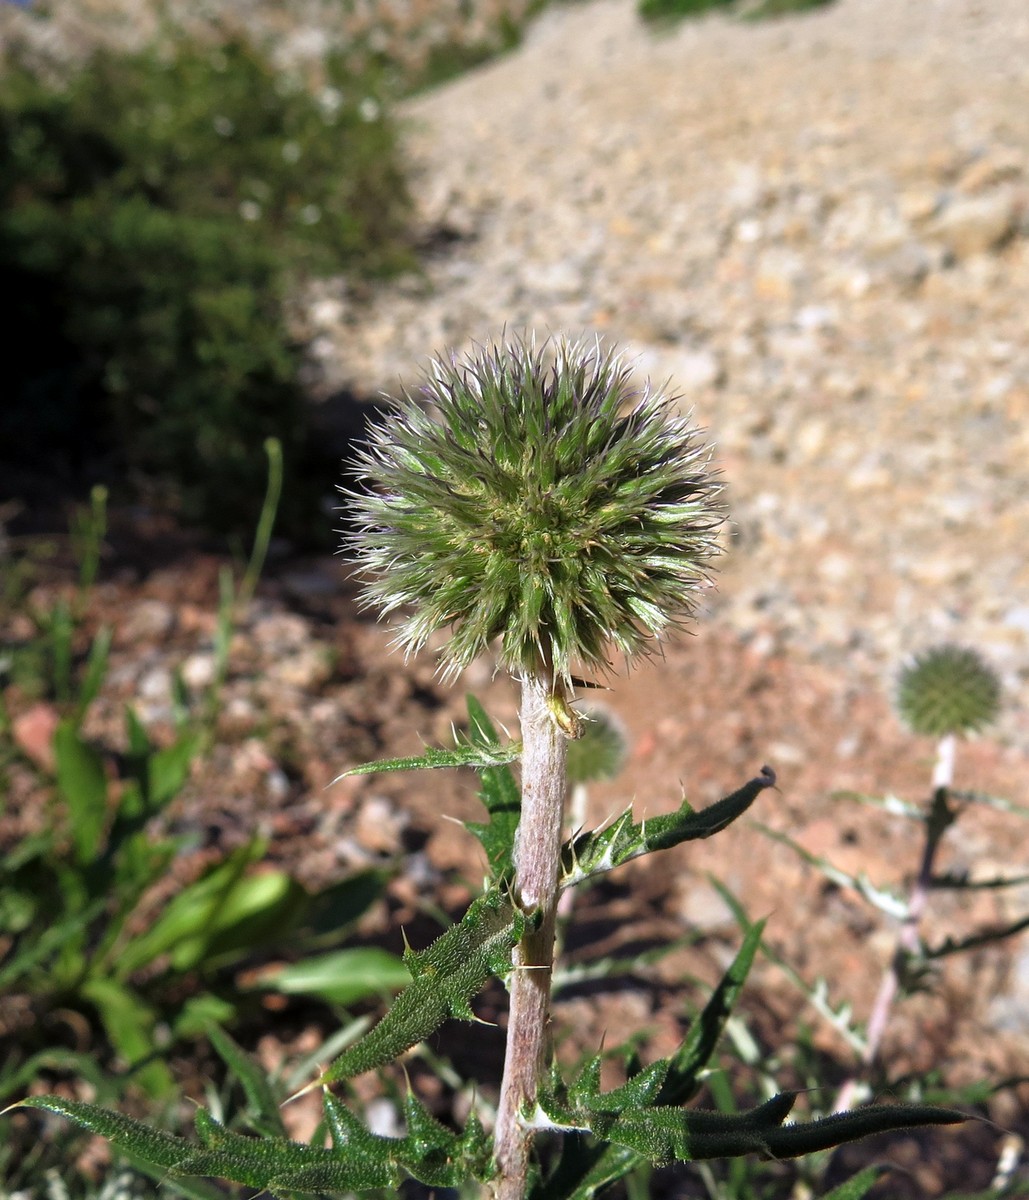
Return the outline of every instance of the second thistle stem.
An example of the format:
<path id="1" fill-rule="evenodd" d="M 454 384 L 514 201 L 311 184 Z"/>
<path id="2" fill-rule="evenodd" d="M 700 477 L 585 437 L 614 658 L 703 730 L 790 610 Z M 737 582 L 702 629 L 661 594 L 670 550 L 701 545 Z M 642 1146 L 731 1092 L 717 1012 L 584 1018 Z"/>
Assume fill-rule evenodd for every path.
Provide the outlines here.
<path id="1" fill-rule="evenodd" d="M 505 1065 L 495 1130 L 495 1158 L 499 1172 L 493 1188 L 497 1200 L 523 1200 L 527 1191 L 532 1133 L 521 1118 L 523 1109 L 534 1104 L 546 1063 L 550 1003 L 566 781 L 567 741 L 553 714 L 553 684 L 538 676 L 522 677 L 521 732 L 522 809 L 514 848 L 514 899 L 524 912 L 536 915 L 515 951 L 511 981 Z"/>
<path id="2" fill-rule="evenodd" d="M 928 905 L 936 856 L 944 833 L 956 817 L 948 802 L 948 792 L 953 783 L 956 738 L 949 733 L 940 740 L 932 780 L 932 790 L 925 825 L 925 839 L 918 873 L 909 890 L 906 915 L 900 929 L 893 959 L 884 973 L 868 1022 L 862 1066 L 869 1069 L 877 1059 L 894 1003 L 902 987 L 903 973 L 907 960 L 916 960 L 921 953 L 920 925 Z M 857 1094 L 858 1078 L 852 1075 L 840 1090 L 836 1103 L 836 1111 L 846 1111 L 853 1106 Z"/>

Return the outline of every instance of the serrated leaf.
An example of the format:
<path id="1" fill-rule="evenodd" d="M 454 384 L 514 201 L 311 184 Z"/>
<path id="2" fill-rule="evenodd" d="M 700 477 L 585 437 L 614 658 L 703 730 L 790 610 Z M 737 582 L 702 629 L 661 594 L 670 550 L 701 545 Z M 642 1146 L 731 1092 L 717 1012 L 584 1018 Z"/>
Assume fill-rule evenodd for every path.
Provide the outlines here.
<path id="1" fill-rule="evenodd" d="M 479 839 L 485 850 L 492 880 L 499 882 L 513 875 L 513 847 L 521 810 L 521 792 L 512 772 L 507 766 L 499 765 L 480 768 L 481 789 L 479 797 L 490 815 L 487 823 L 467 822 L 466 827 Z M 486 746 L 498 744 L 499 738 L 484 709 L 474 697 L 468 695 L 467 702 L 470 725 L 469 739 L 473 746 Z"/>
<path id="2" fill-rule="evenodd" d="M 875 1105 L 803 1123 L 784 1124 L 797 1093 L 783 1093 L 753 1109 L 737 1114 L 663 1106 L 627 1109 L 617 1114 L 603 1108 L 599 1111 L 564 1105 L 546 1092 L 540 1096 L 540 1110 L 554 1129 L 586 1132 L 629 1149 L 655 1165 L 739 1156 L 754 1153 L 779 1159 L 804 1155 L 882 1132 L 936 1124 L 950 1124 L 965 1121 L 965 1115 L 955 1110 L 911 1105 Z M 547 1127 L 539 1119 L 536 1127 Z"/>
<path id="3" fill-rule="evenodd" d="M 671 1058 L 659 1061 L 630 1080 L 626 1088 L 643 1077 L 636 1086 L 643 1104 L 682 1105 L 694 1096 L 699 1088 L 699 1076 L 711 1058 L 745 982 L 761 940 L 764 925 L 764 921 L 747 924 L 743 944 L 702 1011 L 692 1023 L 680 1048 Z M 628 1146 L 613 1144 L 597 1144 L 581 1137 L 565 1137 L 560 1161 L 552 1176 L 532 1193 L 533 1200 L 590 1200 L 605 1187 L 642 1165 L 647 1160 Z M 644 1098 L 655 1077 L 662 1081 L 655 1097 Z M 582 1085 L 577 1081 L 570 1090 L 570 1099 Z"/>
<path id="4" fill-rule="evenodd" d="M 206 1113 L 198 1122 L 208 1144 L 202 1147 L 178 1137 L 152 1128 L 119 1113 L 93 1105 L 51 1096 L 28 1098 L 17 1107 L 31 1107 L 63 1116 L 89 1131 L 109 1139 L 115 1147 L 175 1174 L 219 1177 L 268 1191 L 330 1189 L 345 1191 L 397 1185 L 401 1172 L 387 1157 L 388 1144 L 381 1145 L 381 1162 L 363 1154 L 343 1157 L 331 1151 L 278 1138 L 247 1138 L 223 1128 Z M 387 1144 L 393 1139 L 374 1139 Z"/>
<path id="5" fill-rule="evenodd" d="M 385 1016 L 365 1036 L 345 1050 L 319 1079 L 322 1084 L 349 1078 L 392 1062 L 407 1050 L 428 1037 L 448 1019 L 475 1020 L 469 1002 L 493 975 L 503 977 L 510 969 L 512 952 L 524 929 L 525 919 L 498 889 L 492 889 L 472 903 L 462 919 L 421 953 L 409 952 L 404 959 L 414 981 L 399 995 Z"/>
<path id="6" fill-rule="evenodd" d="M 988 927 L 968 936 L 956 939 L 949 936 L 941 943 L 934 947 L 926 947 L 922 952 L 926 959 L 937 959 L 1007 939 L 1029 928 L 1029 914 L 1008 924 Z"/>
<path id="7" fill-rule="evenodd" d="M 704 809 L 695 811 L 685 800 L 676 812 L 634 823 L 629 809 L 604 830 L 579 835 L 563 849 L 561 887 L 573 886 L 592 876 L 608 871 L 639 856 L 674 846 L 686 841 L 704 839 L 722 830 L 744 813 L 762 791 L 775 785 L 776 774 L 766 765 L 759 775 L 734 792 Z"/>

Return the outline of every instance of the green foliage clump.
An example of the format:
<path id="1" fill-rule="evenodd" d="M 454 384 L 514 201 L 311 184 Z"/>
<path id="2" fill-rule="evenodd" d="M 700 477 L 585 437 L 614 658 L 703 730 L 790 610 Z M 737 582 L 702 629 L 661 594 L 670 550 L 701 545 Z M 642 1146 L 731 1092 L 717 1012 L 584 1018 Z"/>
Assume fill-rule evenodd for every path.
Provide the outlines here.
<path id="1" fill-rule="evenodd" d="M 974 732 L 990 724 L 998 714 L 1001 696 L 1000 682 L 996 674 L 975 650 L 953 645 L 940 645 L 917 657 L 900 675 L 896 697 L 898 714 L 914 733 L 937 737 Z"/>
<path id="2" fill-rule="evenodd" d="M 366 81 L 329 71 L 319 95 L 277 71 L 245 41 L 210 47 L 183 39 L 164 52 L 153 49 L 129 56 L 100 50 L 57 85 L 13 55 L 0 82 L 0 277 L 14 303 L 8 319 L 7 395 L 0 421 L 2 456 L 19 465 L 73 470 L 99 460 L 108 478 L 167 484 L 187 515 L 221 527 L 252 519 L 260 503 L 264 438 L 274 435 L 283 441 L 288 481 L 297 483 L 308 438 L 298 379 L 299 353 L 285 321 L 284 299 L 301 272 L 384 271 L 407 262 L 403 239 L 407 204 L 393 123 Z M 306 503 L 302 487 L 285 489 L 296 506 Z"/>
<path id="3" fill-rule="evenodd" d="M 254 1006 L 233 978 L 235 967 L 275 947 L 330 949 L 303 962 L 263 970 L 249 986 L 347 1004 L 399 988 L 410 978 L 400 958 L 376 948 L 334 948 L 384 889 L 386 872 L 369 868 L 315 892 L 282 869 L 255 870 L 267 849 L 267 839 L 255 834 L 236 850 L 210 859 L 201 873 L 166 900 L 155 886 L 194 845 L 191 833 L 174 834 L 172 808 L 212 743 L 235 621 L 252 597 L 276 514 L 281 462 L 278 444 L 268 444 L 269 483 L 250 561 L 238 583 L 225 571 L 214 646 L 216 668 L 206 693 L 191 702 L 178 675 L 173 684 L 174 733 L 158 740 L 130 704 L 125 707 L 123 739 L 99 739 L 85 732 L 91 711 L 107 683 L 114 630 L 105 624 L 87 640 L 84 627 L 106 536 L 106 492 L 96 487 L 90 508 L 74 517 L 71 538 L 79 565 L 75 593 L 44 608 L 33 603 L 28 589 L 0 597 L 0 628 L 13 616 L 32 632 L 10 640 L 0 660 L 0 917 L 0 1107 L 43 1072 L 83 1074 L 99 1099 L 115 1104 L 130 1095 L 160 1111 L 173 1092 L 173 1072 L 154 1050 L 200 1038 L 212 1021 L 231 1023 Z M 59 1161 L 65 1182 L 77 1179 L 67 1162 L 68 1143 L 36 1138 L 23 1123 L 0 1144 L 0 1179 L 11 1188 L 29 1186 Z M 49 762 L 30 760 L 15 732 L 16 711 L 34 698 L 54 715 Z M 20 826 L 15 811 L 21 806 L 46 812 L 41 827 Z M 74 1031 L 77 1049 L 69 1045 L 65 1030 Z"/>
<path id="4" fill-rule="evenodd" d="M 672 0 L 671 0 L 640 0 L 639 13 L 647 19 L 672 19 L 699 15 L 714 10 L 728 8 L 736 15 L 748 20 L 759 20 L 809 10 L 827 5 L 833 0 Z"/>

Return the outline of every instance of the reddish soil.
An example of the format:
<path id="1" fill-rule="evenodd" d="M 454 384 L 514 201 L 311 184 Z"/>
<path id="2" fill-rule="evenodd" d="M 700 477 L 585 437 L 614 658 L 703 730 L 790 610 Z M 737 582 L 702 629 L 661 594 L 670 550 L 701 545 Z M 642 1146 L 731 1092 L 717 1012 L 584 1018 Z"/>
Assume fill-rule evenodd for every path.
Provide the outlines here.
<path id="1" fill-rule="evenodd" d="M 697 807 L 712 802 L 770 763 L 779 777 L 746 818 L 716 838 L 642 860 L 607 877 L 578 899 L 567 938 L 567 961 L 578 966 L 606 956 L 638 960 L 609 979 L 567 988 L 556 1004 L 555 1029 L 563 1059 L 633 1037 L 646 1060 L 670 1052 L 739 943 L 740 931 L 709 879 L 724 882 L 754 918 L 767 918 L 766 945 L 809 981 L 824 976 L 834 1006 L 845 1000 L 865 1019 L 894 942 L 890 923 L 761 833 L 753 821 L 765 822 L 846 870 L 904 889 L 918 863 L 918 827 L 838 795 L 845 791 L 922 800 L 926 795 L 934 747 L 903 732 L 878 686 L 777 650 L 773 629 L 744 641 L 711 623 L 588 701 L 609 707 L 625 726 L 631 752 L 619 778 L 589 790 L 589 821 L 599 823 L 631 803 L 637 816 L 670 811 L 685 794 Z M 359 614 L 338 561 L 271 562 L 251 611 L 240 623 L 222 707 L 219 742 L 171 814 L 176 826 L 204 830 L 204 848 L 180 869 L 186 878 L 215 850 L 229 849 L 260 827 L 273 834 L 271 856 L 313 887 L 338 879 L 357 866 L 380 861 L 397 869 L 386 898 L 361 925 L 360 937 L 400 950 L 403 930 L 417 947 L 435 935 L 434 912 L 458 914 L 482 879 L 479 845 L 457 822 L 483 815 L 468 772 L 424 772 L 331 780 L 358 762 L 447 743 L 464 720 L 464 689 L 475 691 L 495 720 L 516 731 L 516 693 L 511 682 L 478 663 L 457 689 L 438 685 L 429 655 L 408 663 L 388 651 L 388 632 Z M 141 677 L 210 650 L 220 560 L 186 537 L 117 527 L 86 626 L 109 621 L 117 630 L 109 682 L 90 719 L 88 731 L 113 750 L 120 743 L 122 704 L 137 697 Z M 911 1071 L 954 1088 L 1029 1074 L 1029 1022 L 997 1018 L 1008 990 L 1017 1013 L 1016 941 L 944 960 L 925 993 L 903 1001 L 890 1024 L 883 1059 L 895 1095 Z M 743 1019 L 782 1086 L 820 1086 L 797 1107 L 823 1108 L 854 1064 L 850 1050 L 772 962 L 758 959 L 742 1007 Z M 986 1186 L 996 1165 L 1001 1129 L 973 1121 L 964 1127 L 875 1140 L 837 1155 L 826 1180 L 879 1157 L 905 1166 L 876 1196 L 929 1197 Z M 971 806 L 948 836 L 943 865 L 981 875 L 1018 867 L 1025 829 L 1017 817 Z M 311 1048 L 333 1024 L 326 1010 L 293 1002 L 268 1008 L 266 1025 L 240 1034 L 269 1062 Z M 985 739 L 959 747 L 957 784 L 1024 803 L 1025 755 Z M 502 1028 L 460 1027 L 444 1030 L 433 1047 L 493 1097 L 501 1065 Z M 932 941 L 1015 915 L 992 893 L 935 893 L 926 931 Z M 3 830 L 7 841 L 43 819 L 30 768 L 15 765 Z M 1024 1084 L 1002 1089 L 984 1109 L 999 1125 L 1026 1133 L 1027 1089 Z M 651 1195 L 683 1197 L 705 1194 L 693 1169 L 675 1168 L 655 1174 Z M 417 1087 L 446 1115 L 451 1093 L 417 1060 L 409 1066 Z M 724 1057 L 745 1103 L 759 1099 L 759 1072 Z M 482 1018 L 504 1024 L 502 992 L 492 988 L 477 1003 Z M 46 573 L 32 599 L 44 604 L 69 577 L 59 569 Z M 30 700 L 12 687 L 5 698 L 14 716 L 30 710 Z M 179 1062 L 188 1091 L 210 1064 Z M 769 1169 L 785 1197 L 795 1170 L 786 1164 Z M 648 966 L 643 953 L 671 941 L 677 948 Z M 7 620 L 7 636 L 25 636 L 24 618 Z M 292 1115 L 300 1133 L 312 1115 L 298 1107 Z M 793 1052 L 800 1029 L 806 1052 Z"/>

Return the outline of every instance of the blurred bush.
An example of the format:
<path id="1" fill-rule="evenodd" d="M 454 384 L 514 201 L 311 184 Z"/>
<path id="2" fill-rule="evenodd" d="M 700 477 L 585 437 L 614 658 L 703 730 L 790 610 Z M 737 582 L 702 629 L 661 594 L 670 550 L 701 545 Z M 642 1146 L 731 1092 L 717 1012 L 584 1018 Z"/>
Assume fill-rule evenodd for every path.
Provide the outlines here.
<path id="1" fill-rule="evenodd" d="M 59 476 L 84 470 L 172 499 L 185 516 L 224 529 L 253 521 L 263 493 L 263 440 L 273 434 L 285 444 L 287 523 L 300 511 L 316 512 L 302 466 L 308 446 L 306 411 L 297 382 L 298 350 L 285 323 L 284 298 L 306 273 L 386 272 L 409 263 L 404 237 L 408 206 L 394 124 L 369 83 L 328 62 L 317 91 L 274 67 L 244 39 L 215 46 L 184 39 L 130 55 L 100 49 L 58 83 L 14 53 L 0 79 L 0 282 L 14 303 L 8 314 L 7 401 L 0 411 L 0 460 Z"/>

